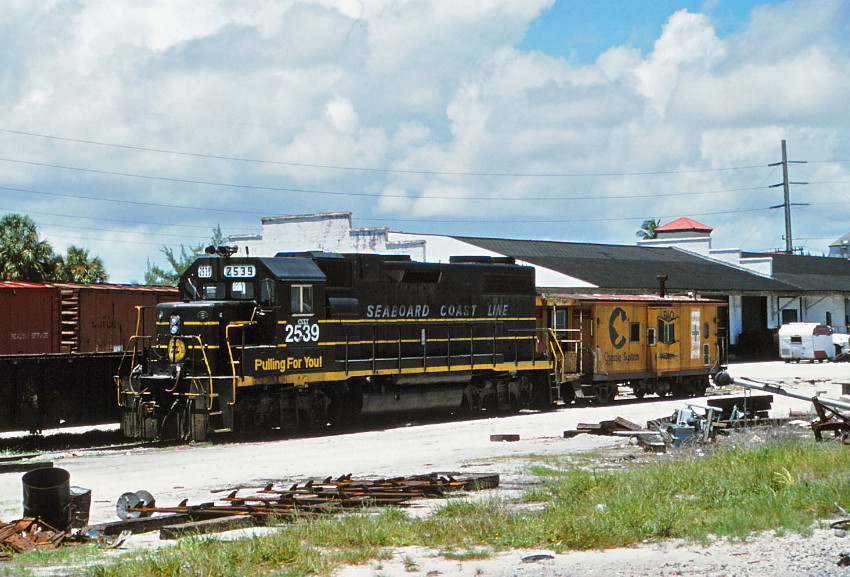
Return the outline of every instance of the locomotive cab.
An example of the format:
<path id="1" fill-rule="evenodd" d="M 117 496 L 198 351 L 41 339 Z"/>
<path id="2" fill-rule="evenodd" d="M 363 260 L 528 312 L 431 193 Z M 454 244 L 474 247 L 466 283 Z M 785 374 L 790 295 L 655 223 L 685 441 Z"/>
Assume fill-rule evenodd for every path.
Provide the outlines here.
<path id="1" fill-rule="evenodd" d="M 156 335 L 143 351 L 134 350 L 131 374 L 118 376 L 122 413 L 122 427 L 131 436 L 154 438 L 163 436 L 201 440 L 212 430 L 233 430 L 238 414 L 235 401 L 238 387 L 248 374 L 254 374 L 258 359 L 280 346 L 318 341 L 318 318 L 324 309 L 315 305 L 324 295 L 324 275 L 310 259 L 232 258 L 225 256 L 200 256 L 182 276 L 179 285 L 182 301 L 160 304 L 157 308 Z M 241 415 L 242 421 L 250 421 L 252 415 Z"/>

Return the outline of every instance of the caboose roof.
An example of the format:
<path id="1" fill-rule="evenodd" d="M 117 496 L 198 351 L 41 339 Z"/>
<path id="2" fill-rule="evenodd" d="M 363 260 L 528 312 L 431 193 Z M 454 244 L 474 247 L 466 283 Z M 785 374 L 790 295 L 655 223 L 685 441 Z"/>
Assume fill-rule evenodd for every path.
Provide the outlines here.
<path id="1" fill-rule="evenodd" d="M 633 295 L 613 294 L 599 294 L 566 293 L 562 294 L 549 294 L 539 297 L 541 304 L 554 305 L 564 305 L 582 302 L 628 303 L 635 302 L 657 304 L 675 304 L 692 303 L 703 304 L 712 303 L 721 304 L 725 301 L 715 300 L 717 299 L 697 298 L 681 295 L 667 295 L 663 296 L 648 294 Z"/>

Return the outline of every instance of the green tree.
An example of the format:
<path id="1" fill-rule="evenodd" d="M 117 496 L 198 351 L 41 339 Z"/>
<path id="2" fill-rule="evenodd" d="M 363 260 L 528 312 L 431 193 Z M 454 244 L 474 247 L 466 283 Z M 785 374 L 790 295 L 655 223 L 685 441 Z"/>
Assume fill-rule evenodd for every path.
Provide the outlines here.
<path id="1" fill-rule="evenodd" d="M 165 256 L 169 268 L 163 268 L 148 261 L 144 279 L 146 285 L 163 286 L 176 286 L 181 276 L 203 250 L 206 245 L 202 244 L 187 247 L 181 243 L 179 253 L 169 246 L 163 246 L 160 250 Z M 211 245 L 216 246 L 223 244 L 223 236 L 219 223 L 212 230 Z"/>
<path id="2" fill-rule="evenodd" d="M 60 282 L 83 283 L 101 283 L 108 281 L 108 275 L 102 261 L 99 257 L 90 257 L 88 250 L 73 245 L 68 247 L 66 254 L 57 258 L 53 280 Z"/>
<path id="3" fill-rule="evenodd" d="M 14 214 L 9 214 L 0 219 L 0 277 L 4 280 L 11 280 L 33 282 L 42 282 L 51 280 L 55 266 L 56 258 L 52 248 L 48 241 L 40 239 L 36 223 L 28 215 Z"/>
<path id="4" fill-rule="evenodd" d="M 636 234 L 640 239 L 645 240 L 653 239 L 657 238 L 656 228 L 661 225 L 660 219 L 656 218 L 657 219 L 650 219 L 644 220 Z"/>

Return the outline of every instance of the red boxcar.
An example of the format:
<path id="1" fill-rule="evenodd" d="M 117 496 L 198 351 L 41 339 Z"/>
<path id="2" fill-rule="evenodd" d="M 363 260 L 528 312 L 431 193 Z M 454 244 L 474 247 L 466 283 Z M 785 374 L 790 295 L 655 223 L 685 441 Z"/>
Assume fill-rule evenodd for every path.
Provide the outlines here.
<path id="1" fill-rule="evenodd" d="M 0 283 L 0 354 L 43 354 L 60 352 L 60 291 L 57 287 L 49 285 L 6 281 Z"/>
<path id="2" fill-rule="evenodd" d="M 145 317 L 145 329 L 139 332 L 150 334 L 154 332 L 155 315 L 153 309 L 160 302 L 177 300 L 179 296 L 175 288 L 126 285 L 38 284 L 0 281 L 0 431 L 21 430 L 34 431 L 61 426 L 91 425 L 118 421 L 120 417 L 113 378 L 117 371 L 130 336 L 136 334 L 137 306 L 150 307 Z"/>
<path id="3" fill-rule="evenodd" d="M 105 352 L 122 351 L 128 344 L 129 337 L 136 334 L 137 305 L 150 309 L 149 314 L 144 315 L 145 325 L 138 334 L 153 334 L 155 330 L 155 316 L 152 311 L 158 303 L 177 300 L 179 295 L 175 288 L 146 286 L 105 284 L 93 285 L 56 284 L 61 291 L 62 327 L 61 352 Z"/>

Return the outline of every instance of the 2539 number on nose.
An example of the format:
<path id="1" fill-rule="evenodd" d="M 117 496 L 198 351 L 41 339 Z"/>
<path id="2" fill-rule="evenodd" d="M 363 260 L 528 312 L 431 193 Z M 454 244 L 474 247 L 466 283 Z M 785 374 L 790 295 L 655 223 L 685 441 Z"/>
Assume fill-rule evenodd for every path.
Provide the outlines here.
<path id="1" fill-rule="evenodd" d="M 311 342 L 318 342 L 320 335 L 320 328 L 318 324 L 310 323 L 304 319 L 295 324 L 288 324 L 285 328 L 285 343 Z"/>

